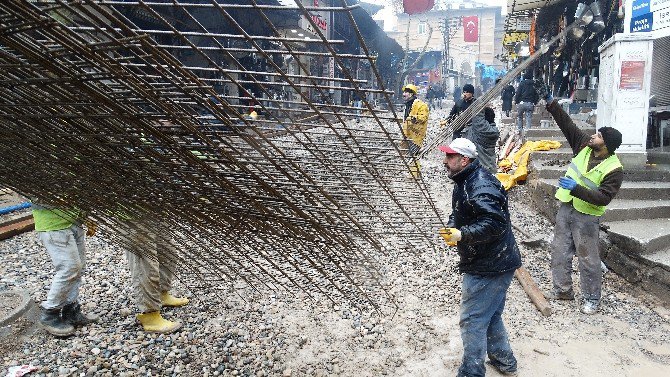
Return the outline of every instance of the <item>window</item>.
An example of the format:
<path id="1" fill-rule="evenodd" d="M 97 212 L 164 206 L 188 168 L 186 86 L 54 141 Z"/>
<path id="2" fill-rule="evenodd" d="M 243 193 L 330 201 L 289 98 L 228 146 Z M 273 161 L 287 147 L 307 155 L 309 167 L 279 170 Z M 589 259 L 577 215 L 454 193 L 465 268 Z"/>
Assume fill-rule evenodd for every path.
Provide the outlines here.
<path id="1" fill-rule="evenodd" d="M 426 23 L 424 22 L 420 22 L 418 25 L 418 33 L 419 35 L 426 34 Z"/>

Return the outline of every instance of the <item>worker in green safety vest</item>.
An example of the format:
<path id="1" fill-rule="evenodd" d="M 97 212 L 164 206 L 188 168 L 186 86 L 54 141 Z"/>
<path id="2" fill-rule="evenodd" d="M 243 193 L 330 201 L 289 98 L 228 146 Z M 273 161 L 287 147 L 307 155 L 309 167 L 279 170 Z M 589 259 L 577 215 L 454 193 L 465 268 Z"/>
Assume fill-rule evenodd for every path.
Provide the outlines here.
<path id="1" fill-rule="evenodd" d="M 607 206 L 619 191 L 623 180 L 623 166 L 614 151 L 622 144 L 622 135 L 617 129 L 610 127 L 601 127 L 592 135 L 578 128 L 569 116 L 549 94 L 547 100 L 547 109 L 552 115 L 572 148 L 574 155 L 565 175 L 559 179 L 558 188 L 555 196 L 561 203 L 556 218 L 556 222 L 551 250 L 551 265 L 553 289 L 549 297 L 553 299 L 574 300 L 571 275 L 572 269 L 572 258 L 576 254 L 579 262 L 580 286 L 583 299 L 581 311 L 586 314 L 594 314 L 598 310 L 602 293 L 602 265 L 599 253 L 599 238 L 600 218 L 605 211 Z"/>
<path id="2" fill-rule="evenodd" d="M 84 238 L 85 232 L 82 226 L 84 217 L 81 212 L 75 209 L 67 209 L 57 208 L 33 202 L 32 211 L 38 238 L 47 250 L 55 270 L 51 285 L 46 298 L 41 304 L 42 310 L 40 322 L 49 334 L 59 337 L 71 336 L 75 331 L 75 327 L 83 326 L 98 320 L 98 316 L 82 313 L 79 301 L 79 291 L 86 262 Z M 87 221 L 88 230 L 85 235 L 92 236 L 95 232 L 95 224 Z"/>

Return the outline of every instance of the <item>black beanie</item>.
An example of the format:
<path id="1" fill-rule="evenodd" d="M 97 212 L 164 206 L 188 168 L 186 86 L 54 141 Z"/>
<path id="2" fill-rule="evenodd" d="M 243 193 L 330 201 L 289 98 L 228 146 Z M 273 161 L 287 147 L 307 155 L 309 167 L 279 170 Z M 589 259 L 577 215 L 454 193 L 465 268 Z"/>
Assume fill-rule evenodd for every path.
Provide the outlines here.
<path id="1" fill-rule="evenodd" d="M 474 86 L 471 84 L 465 84 L 463 87 L 462 91 L 465 92 L 473 94 L 474 92 Z"/>
<path id="2" fill-rule="evenodd" d="M 614 154 L 615 150 L 622 144 L 622 134 L 617 129 L 610 127 L 602 127 L 597 131 L 600 132 L 606 146 L 610 154 Z"/>

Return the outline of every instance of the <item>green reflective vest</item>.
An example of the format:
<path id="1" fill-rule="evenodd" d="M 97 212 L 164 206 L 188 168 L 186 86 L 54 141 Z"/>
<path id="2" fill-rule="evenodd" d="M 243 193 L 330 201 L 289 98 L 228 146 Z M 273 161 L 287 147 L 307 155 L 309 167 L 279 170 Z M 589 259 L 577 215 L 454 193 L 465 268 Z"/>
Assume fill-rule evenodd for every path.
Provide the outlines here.
<path id="1" fill-rule="evenodd" d="M 597 190 L 605 176 L 615 169 L 623 166 L 616 155 L 611 155 L 606 159 L 589 171 L 587 171 L 589 158 L 592 152 L 592 148 L 585 146 L 572 160 L 565 175 L 572 178 L 580 185 L 586 187 L 592 190 Z M 559 187 L 555 195 L 556 199 L 560 200 L 561 202 L 568 203 L 572 201 L 574 207 L 578 212 L 595 216 L 600 216 L 605 212 L 606 206 L 598 206 L 582 200 L 571 195 L 569 190 L 565 189 Z"/>
<path id="2" fill-rule="evenodd" d="M 42 231 L 52 231 L 66 229 L 73 225 L 78 223 L 79 212 L 75 210 L 49 209 L 38 207 L 40 209 L 34 209 L 32 210 L 35 226 L 35 230 L 39 232 Z"/>

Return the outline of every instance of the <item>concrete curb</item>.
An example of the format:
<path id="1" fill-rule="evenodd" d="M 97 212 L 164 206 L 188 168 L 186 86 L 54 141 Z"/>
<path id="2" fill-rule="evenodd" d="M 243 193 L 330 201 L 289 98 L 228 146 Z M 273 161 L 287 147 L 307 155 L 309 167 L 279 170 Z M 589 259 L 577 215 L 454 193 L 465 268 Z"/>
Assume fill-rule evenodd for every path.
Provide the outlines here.
<path id="1" fill-rule="evenodd" d="M 12 295 L 19 296 L 21 300 L 20 304 L 13 310 L 9 312 L 9 314 L 1 318 L 0 319 L 0 327 L 3 327 L 9 325 L 20 317 L 34 306 L 34 302 L 31 297 L 29 293 L 26 291 L 11 290 L 13 291 L 0 291 L 0 301 L 3 296 L 8 295 Z"/>

